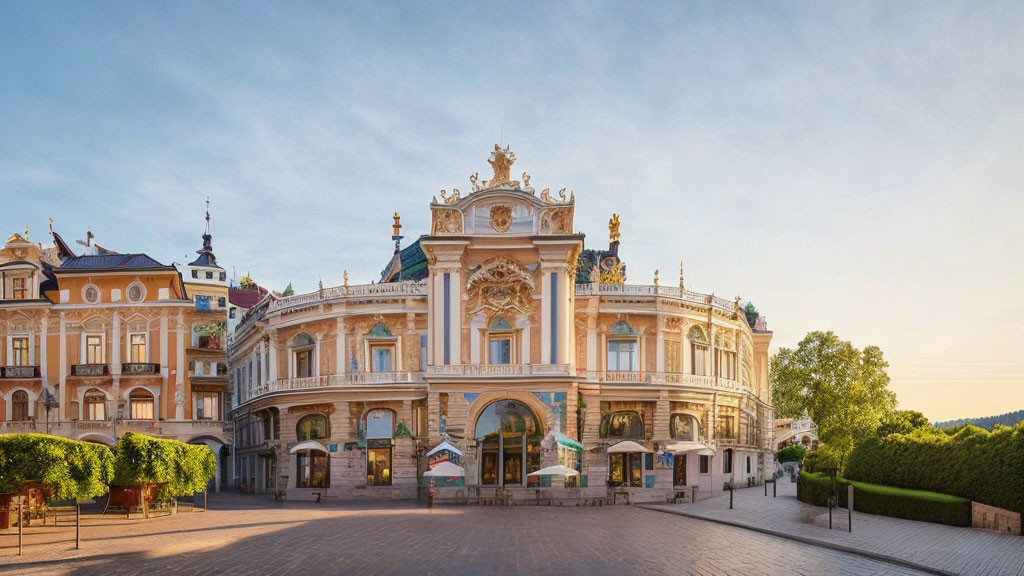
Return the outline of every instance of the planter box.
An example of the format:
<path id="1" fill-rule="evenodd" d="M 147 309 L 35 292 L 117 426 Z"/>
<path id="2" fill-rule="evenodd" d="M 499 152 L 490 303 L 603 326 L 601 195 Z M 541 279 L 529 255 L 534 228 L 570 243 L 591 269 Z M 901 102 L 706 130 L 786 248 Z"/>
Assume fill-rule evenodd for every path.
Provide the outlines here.
<path id="1" fill-rule="evenodd" d="M 994 507 L 976 502 L 972 502 L 972 525 L 973 527 L 995 532 L 1006 533 L 1021 535 L 1022 531 L 1021 515 L 1020 513 Z"/>

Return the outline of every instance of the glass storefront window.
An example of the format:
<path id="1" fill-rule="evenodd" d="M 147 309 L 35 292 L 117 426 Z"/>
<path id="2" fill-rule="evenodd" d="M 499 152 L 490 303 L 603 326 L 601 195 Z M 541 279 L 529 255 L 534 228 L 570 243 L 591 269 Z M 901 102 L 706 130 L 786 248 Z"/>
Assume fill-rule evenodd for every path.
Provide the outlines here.
<path id="1" fill-rule="evenodd" d="M 525 405 L 515 400 L 501 400 L 488 405 L 477 419 L 476 430 L 477 438 L 482 439 L 481 454 L 481 483 L 485 485 L 523 485 L 528 474 L 540 468 L 540 442 L 544 436 L 536 415 Z"/>
<path id="2" fill-rule="evenodd" d="M 303 450 L 296 453 L 297 479 L 296 487 L 309 487 L 322 488 L 329 487 L 329 455 L 319 450 Z"/>

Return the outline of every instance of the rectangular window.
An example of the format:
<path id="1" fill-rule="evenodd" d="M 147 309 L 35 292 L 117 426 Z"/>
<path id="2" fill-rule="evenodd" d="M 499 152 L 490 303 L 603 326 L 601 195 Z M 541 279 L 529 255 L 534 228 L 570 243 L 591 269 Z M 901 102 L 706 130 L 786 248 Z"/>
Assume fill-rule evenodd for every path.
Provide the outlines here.
<path id="1" fill-rule="evenodd" d="M 736 353 L 725 350 L 716 350 L 716 363 L 715 367 L 717 376 L 732 380 L 736 380 Z"/>
<path id="2" fill-rule="evenodd" d="M 707 374 L 706 370 L 705 361 L 706 355 L 708 348 L 700 344 L 692 343 L 691 346 L 691 356 L 692 360 L 691 365 L 692 369 L 691 371 L 693 375 L 698 375 L 703 376 Z"/>
<path id="3" fill-rule="evenodd" d="M 668 373 L 682 373 L 681 356 L 681 343 L 677 341 L 665 341 L 665 368 Z"/>
<path id="4" fill-rule="evenodd" d="M 732 450 L 726 450 L 724 454 L 723 461 L 723 470 L 722 470 L 724 474 L 731 474 L 733 466 Z"/>
<path id="5" fill-rule="evenodd" d="M 328 455 L 318 450 L 307 450 L 296 453 L 297 477 L 297 487 L 316 488 L 329 487 L 329 464 Z"/>
<path id="6" fill-rule="evenodd" d="M 505 336 L 492 336 L 489 341 L 488 360 L 490 364 L 512 364 L 512 338 L 510 334 Z"/>
<path id="7" fill-rule="evenodd" d="M 390 372 L 394 371 L 393 361 L 394 345 L 373 345 L 371 348 L 371 370 L 374 372 Z"/>
<path id="8" fill-rule="evenodd" d="M 99 335 L 86 335 L 86 364 L 105 364 L 105 357 L 103 347 L 103 336 Z"/>
<path id="9" fill-rule="evenodd" d="M 220 272 L 219 275 L 219 280 L 223 282 L 224 281 L 226 280 L 226 272 Z"/>
<path id="10" fill-rule="evenodd" d="M 368 486 L 390 486 L 392 482 L 392 449 L 388 447 L 367 448 L 367 476 L 366 478 Z"/>
<path id="11" fill-rule="evenodd" d="M 196 309 L 198 311 L 210 311 L 210 296 L 198 295 L 195 297 Z"/>
<path id="12" fill-rule="evenodd" d="M 28 291 L 27 286 L 28 282 L 28 278 L 12 278 L 12 293 L 13 299 L 28 299 Z"/>
<path id="13" fill-rule="evenodd" d="M 201 392 L 194 395 L 195 412 L 197 420 L 220 420 L 219 403 L 219 394 L 206 392 Z"/>
<path id="14" fill-rule="evenodd" d="M 746 460 L 746 473 L 749 474 L 751 473 L 751 457 L 747 455 Z"/>
<path id="15" fill-rule="evenodd" d="M 727 439 L 736 439 L 736 418 L 732 415 L 719 415 L 719 424 L 717 434 L 720 438 Z"/>
<path id="16" fill-rule="evenodd" d="M 229 318 L 231 319 L 235 319 L 236 317 L 236 312 L 237 308 L 232 306 L 229 310 Z"/>
<path id="17" fill-rule="evenodd" d="M 426 372 L 427 350 L 427 334 L 423 332 L 420 336 L 420 370 Z"/>
<path id="18" fill-rule="evenodd" d="M 146 334 L 130 334 L 130 362 L 135 363 L 144 363 L 148 361 L 146 338 Z"/>
<path id="19" fill-rule="evenodd" d="M 218 307 L 222 308 L 226 307 L 226 298 L 222 297 L 218 297 Z"/>
<path id="20" fill-rule="evenodd" d="M 214 276 L 212 271 L 207 271 L 205 274 L 206 279 L 210 279 L 212 280 Z"/>
<path id="21" fill-rule="evenodd" d="M 296 368 L 295 372 L 297 378 L 304 378 L 312 376 L 313 360 L 313 350 L 304 350 L 295 353 Z M 250 379 L 250 388 L 251 386 L 251 377 Z"/>
<path id="22" fill-rule="evenodd" d="M 702 455 L 699 458 L 699 474 L 710 474 L 710 456 Z"/>
<path id="23" fill-rule="evenodd" d="M 12 339 L 12 346 L 13 356 L 11 364 L 15 366 L 26 366 L 29 364 L 28 345 L 28 337 L 16 337 Z"/>
<path id="24" fill-rule="evenodd" d="M 637 359 L 637 341 L 632 339 L 630 340 L 608 340 L 608 371 L 636 371 L 637 367 L 636 363 Z"/>
<path id="25" fill-rule="evenodd" d="M 198 271 L 196 270 L 192 270 L 191 273 L 192 278 L 197 279 L 198 279 Z"/>

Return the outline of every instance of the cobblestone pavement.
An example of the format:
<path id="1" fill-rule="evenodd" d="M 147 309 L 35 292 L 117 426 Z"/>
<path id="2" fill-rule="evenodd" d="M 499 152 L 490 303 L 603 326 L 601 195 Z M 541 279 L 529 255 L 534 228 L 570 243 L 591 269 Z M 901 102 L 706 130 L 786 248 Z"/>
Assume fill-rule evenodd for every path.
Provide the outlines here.
<path id="1" fill-rule="evenodd" d="M 430 511 L 409 503 L 368 505 L 289 503 L 286 509 L 257 497 L 222 495 L 210 498 L 210 511 L 145 520 L 89 516 L 83 530 L 82 551 L 73 550 L 74 528 L 31 527 L 27 530 L 25 555 L 17 558 L 17 532 L 0 532 L 0 571 L 27 575 L 150 574 L 343 574 L 347 575 L 428 574 L 618 574 L 766 574 L 839 575 L 918 574 L 906 568 L 728 526 L 627 506 L 597 508 L 477 507 L 440 508 Z"/>
<path id="2" fill-rule="evenodd" d="M 693 504 L 653 506 L 648 507 L 732 523 L 757 529 L 789 534 L 799 538 L 899 559 L 943 573 L 983 576 L 1024 576 L 1024 537 L 878 516 L 854 512 L 852 533 L 848 532 L 848 516 L 845 510 L 833 511 L 833 530 L 828 530 L 828 510 L 803 503 L 796 499 L 796 485 L 784 478 L 779 480 L 777 497 L 773 498 L 770 484 L 765 498 L 763 487 L 741 489 L 734 492 L 734 508 L 729 510 L 729 494 L 703 499 Z"/>

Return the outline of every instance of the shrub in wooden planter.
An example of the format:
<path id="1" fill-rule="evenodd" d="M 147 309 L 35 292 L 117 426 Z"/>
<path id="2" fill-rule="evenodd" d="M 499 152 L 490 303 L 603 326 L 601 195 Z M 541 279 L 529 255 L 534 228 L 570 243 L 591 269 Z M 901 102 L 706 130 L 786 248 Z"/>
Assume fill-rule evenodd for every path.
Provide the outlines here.
<path id="1" fill-rule="evenodd" d="M 159 439 L 128 431 L 118 441 L 115 451 L 113 480 L 112 484 L 121 487 L 140 487 L 150 485 L 162 485 L 152 495 L 153 501 L 189 495 L 204 491 L 208 482 L 216 473 L 216 458 L 208 446 L 188 444 L 180 441 Z"/>

